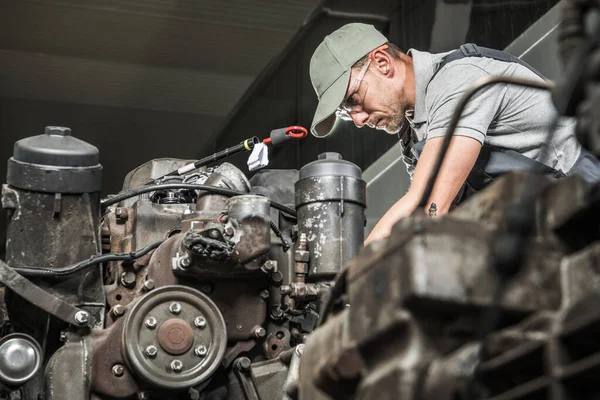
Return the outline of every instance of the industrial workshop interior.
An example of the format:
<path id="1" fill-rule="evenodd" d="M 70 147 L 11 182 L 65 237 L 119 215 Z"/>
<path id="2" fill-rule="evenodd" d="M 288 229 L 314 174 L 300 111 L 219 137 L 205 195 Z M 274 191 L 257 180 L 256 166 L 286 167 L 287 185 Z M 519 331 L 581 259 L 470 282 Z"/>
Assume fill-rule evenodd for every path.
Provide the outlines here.
<path id="1" fill-rule="evenodd" d="M 600 1 L 589 0 L 0 0 L 0 175 L 2 179 L 0 225 L 0 400 L 595 400 L 600 396 Z"/>

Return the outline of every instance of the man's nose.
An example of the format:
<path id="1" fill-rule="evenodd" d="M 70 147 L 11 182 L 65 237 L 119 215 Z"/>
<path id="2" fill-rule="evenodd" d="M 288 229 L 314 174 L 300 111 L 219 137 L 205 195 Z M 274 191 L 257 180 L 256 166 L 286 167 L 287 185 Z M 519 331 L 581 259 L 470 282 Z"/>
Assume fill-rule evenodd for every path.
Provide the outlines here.
<path id="1" fill-rule="evenodd" d="M 353 121 L 358 128 L 362 128 L 367 122 L 369 118 L 369 114 L 366 112 L 361 110 L 360 112 L 355 113 L 351 114 Z"/>

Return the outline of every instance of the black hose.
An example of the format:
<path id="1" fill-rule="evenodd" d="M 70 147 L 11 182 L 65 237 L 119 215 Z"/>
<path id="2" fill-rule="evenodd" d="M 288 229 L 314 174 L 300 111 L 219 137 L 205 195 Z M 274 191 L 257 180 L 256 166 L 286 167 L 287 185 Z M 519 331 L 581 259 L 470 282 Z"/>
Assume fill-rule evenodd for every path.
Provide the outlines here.
<path id="1" fill-rule="evenodd" d="M 13 269 L 22 275 L 27 276 L 50 277 L 59 277 L 69 275 L 77 272 L 94 265 L 112 261 L 131 261 L 139 258 L 147 254 L 151 251 L 159 247 L 166 239 L 164 239 L 151 244 L 139 250 L 134 252 L 118 254 L 112 253 L 91 257 L 90 259 L 79 262 L 70 266 L 59 269 L 50 269 L 26 267 L 14 267 Z"/>
<path id="2" fill-rule="evenodd" d="M 454 112 L 448 128 L 443 139 L 442 145 L 435 161 L 435 163 L 417 207 L 416 210 L 423 209 L 427 204 L 438 176 L 453 135 L 465 107 L 473 95 L 483 88 L 492 84 L 500 83 L 511 84 L 519 86 L 523 86 L 545 90 L 550 90 L 554 87 L 553 83 L 536 80 L 515 77 L 499 76 L 490 76 L 481 79 L 467 90 Z"/>
<path id="3" fill-rule="evenodd" d="M 103 199 L 101 202 L 101 207 L 105 208 L 111 205 L 116 204 L 122 201 L 142 194 L 159 190 L 170 189 L 188 189 L 201 190 L 221 195 L 233 197 L 233 196 L 248 195 L 248 193 L 209 185 L 178 183 L 173 183 L 169 184 L 161 184 L 144 186 L 121 193 L 109 198 Z M 270 206 L 292 216 L 297 217 L 296 211 L 277 202 L 271 201 Z"/>

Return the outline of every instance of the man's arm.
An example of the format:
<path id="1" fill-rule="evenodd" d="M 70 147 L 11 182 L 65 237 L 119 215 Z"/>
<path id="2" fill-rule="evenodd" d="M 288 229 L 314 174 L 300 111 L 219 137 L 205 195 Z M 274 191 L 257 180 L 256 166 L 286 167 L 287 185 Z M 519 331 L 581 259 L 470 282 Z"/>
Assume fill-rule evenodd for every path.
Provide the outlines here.
<path id="1" fill-rule="evenodd" d="M 429 201 L 426 207 L 426 212 L 433 201 L 437 207 L 437 215 L 442 215 L 447 213 L 455 197 L 472 169 L 481 149 L 481 143 L 473 138 L 464 136 L 456 136 L 452 140 L 434 187 Z M 386 237 L 390 232 L 393 225 L 401 218 L 410 215 L 417 206 L 422 195 L 443 141 L 443 137 L 436 137 L 427 141 L 419 158 L 414 174 L 410 190 L 388 210 L 374 228 L 366 240 L 365 244 Z"/>

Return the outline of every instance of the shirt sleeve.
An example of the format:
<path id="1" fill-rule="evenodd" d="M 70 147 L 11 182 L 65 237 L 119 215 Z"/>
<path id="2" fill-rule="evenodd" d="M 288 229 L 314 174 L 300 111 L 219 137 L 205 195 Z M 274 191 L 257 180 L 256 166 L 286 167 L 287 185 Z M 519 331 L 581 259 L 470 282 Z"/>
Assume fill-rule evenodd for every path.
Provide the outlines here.
<path id="1" fill-rule="evenodd" d="M 472 64 L 460 63 L 455 61 L 443 68 L 430 83 L 427 92 L 426 103 L 429 116 L 427 135 L 427 139 L 444 136 L 449 126 L 454 112 L 466 91 L 481 78 L 491 75 L 479 67 Z M 490 125 L 500 112 L 507 89 L 507 84 L 495 83 L 481 89 L 471 97 L 462 113 L 454 135 L 471 137 L 483 144 Z"/>

